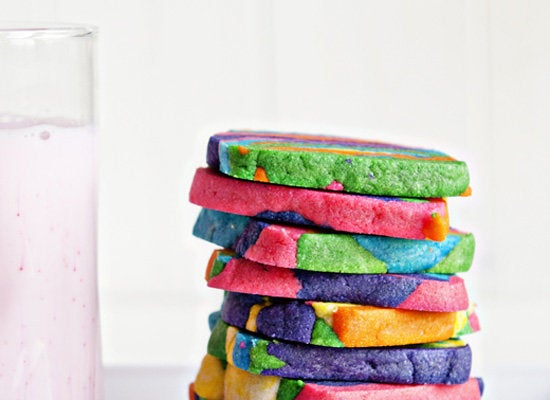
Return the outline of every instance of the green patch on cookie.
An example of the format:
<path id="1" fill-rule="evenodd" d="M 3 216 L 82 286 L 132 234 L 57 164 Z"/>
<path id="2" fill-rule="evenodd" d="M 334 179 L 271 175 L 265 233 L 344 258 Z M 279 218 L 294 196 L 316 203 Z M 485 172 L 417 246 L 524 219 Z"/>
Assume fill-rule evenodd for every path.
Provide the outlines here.
<path id="1" fill-rule="evenodd" d="M 226 265 L 231 259 L 232 257 L 227 255 L 219 254 L 217 258 L 213 261 L 212 267 L 209 274 L 209 279 L 214 277 L 220 274 L 224 269 Z"/>
<path id="2" fill-rule="evenodd" d="M 261 374 L 262 371 L 268 369 L 278 369 L 283 367 L 287 364 L 276 357 L 269 354 L 267 346 L 271 343 L 265 340 L 259 339 L 255 344 L 250 350 L 250 361 L 249 372 L 256 374 Z"/>
<path id="3" fill-rule="evenodd" d="M 220 319 L 213 328 L 208 342 L 207 349 L 207 353 L 224 361 L 227 359 L 225 347 L 226 343 L 227 332 L 229 325 L 224 322 Z"/>
<path id="4" fill-rule="evenodd" d="M 298 380 L 293 380 L 281 378 L 280 382 L 276 397 L 276 400 L 294 400 L 302 390 L 305 385 L 304 381 Z"/>
<path id="5" fill-rule="evenodd" d="M 334 234 L 302 234 L 298 240 L 298 252 L 296 268 L 305 270 L 342 273 L 387 273 L 386 264 L 372 255 L 369 251 L 359 245 L 353 237 L 348 235 Z"/>
<path id="6" fill-rule="evenodd" d="M 311 344 L 323 346 L 336 347 L 345 347 L 331 327 L 321 318 L 317 318 L 314 324 L 312 333 Z"/>
<path id="7" fill-rule="evenodd" d="M 450 253 L 437 264 L 425 272 L 440 274 L 438 273 L 447 274 L 451 271 L 455 273 L 468 271 L 473 261 L 475 249 L 475 240 L 473 234 L 470 233 L 463 236 L 457 245 L 452 249 Z"/>

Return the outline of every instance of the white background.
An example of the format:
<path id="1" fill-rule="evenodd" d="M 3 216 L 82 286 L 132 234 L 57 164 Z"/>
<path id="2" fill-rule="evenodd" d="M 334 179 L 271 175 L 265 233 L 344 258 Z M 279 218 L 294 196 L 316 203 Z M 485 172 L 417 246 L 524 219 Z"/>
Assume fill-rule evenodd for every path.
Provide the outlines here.
<path id="1" fill-rule="evenodd" d="M 210 134 L 232 128 L 277 129 L 356 136 L 443 150 L 469 163 L 474 194 L 471 198 L 450 199 L 451 222 L 456 227 L 476 233 L 478 249 L 473 270 L 465 276 L 472 298 L 477 301 L 484 332 L 472 337 L 476 373 L 496 376 L 501 371 L 517 370 L 518 376 L 550 367 L 550 347 L 544 344 L 550 325 L 548 318 L 550 267 L 548 262 L 549 224 L 548 135 L 550 131 L 550 2 L 515 0 L 380 1 L 260 0 L 239 1 L 177 0 L 26 0 L 14 1 L 0 0 L 2 20 L 73 21 L 98 24 L 99 116 L 101 129 L 100 280 L 104 358 L 107 365 L 196 365 L 204 353 L 208 333 L 206 316 L 220 305 L 221 294 L 205 287 L 203 272 L 213 246 L 191 236 L 192 225 L 199 209 L 186 201 L 194 169 L 204 164 L 206 144 Z"/>

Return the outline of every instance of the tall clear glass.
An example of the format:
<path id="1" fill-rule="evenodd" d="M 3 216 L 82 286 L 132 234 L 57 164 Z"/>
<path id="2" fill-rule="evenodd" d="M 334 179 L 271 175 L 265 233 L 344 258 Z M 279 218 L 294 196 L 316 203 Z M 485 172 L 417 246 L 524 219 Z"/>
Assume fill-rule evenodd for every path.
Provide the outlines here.
<path id="1" fill-rule="evenodd" d="M 96 269 L 97 164 L 96 159 L 96 134 L 94 128 L 94 53 L 95 29 L 89 26 L 57 25 L 44 26 L 0 25 L 0 400 L 98 400 L 102 398 L 100 345 Z"/>

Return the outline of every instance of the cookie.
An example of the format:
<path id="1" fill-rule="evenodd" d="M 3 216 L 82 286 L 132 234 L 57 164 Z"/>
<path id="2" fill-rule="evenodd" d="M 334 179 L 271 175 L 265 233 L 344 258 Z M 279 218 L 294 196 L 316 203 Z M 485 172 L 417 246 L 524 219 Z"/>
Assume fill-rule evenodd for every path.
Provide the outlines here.
<path id="1" fill-rule="evenodd" d="M 432 273 L 451 274 L 468 271 L 472 263 L 475 245 L 474 235 L 451 229 L 445 240 L 441 242 L 395 238 L 380 236 L 329 232 L 317 229 L 278 224 L 244 216 L 206 209 L 202 209 L 192 230 L 194 235 L 226 248 L 234 249 L 239 256 L 265 264 L 285 268 L 293 268 L 313 271 L 343 273 Z"/>
<path id="2" fill-rule="evenodd" d="M 449 230 L 449 219 L 445 199 L 409 199 L 394 197 L 386 197 L 339 193 L 245 181 L 228 177 L 209 168 L 200 168 L 196 170 L 190 192 L 190 201 L 205 208 L 246 216 L 254 216 L 264 219 L 294 224 L 316 226 L 326 229 L 355 233 L 368 234 L 414 239 L 429 239 L 439 241 L 444 240 Z"/>
<path id="3" fill-rule="evenodd" d="M 217 357 L 207 354 L 203 359 L 194 383 L 190 390 L 190 398 L 193 399 L 191 396 L 196 395 L 198 399 L 218 400 L 224 399 L 224 389 L 225 373 L 227 362 Z"/>
<path id="4" fill-rule="evenodd" d="M 225 329 L 215 329 L 210 340 L 214 345 L 209 347 L 224 347 L 226 354 L 226 361 L 240 369 L 256 374 L 296 379 L 356 381 L 408 384 L 454 384 L 463 383 L 468 380 L 471 367 L 471 351 L 468 345 L 458 339 L 441 342 L 408 346 L 385 347 L 339 348 L 309 345 L 276 340 L 269 340 L 227 325 Z M 217 324 L 226 325 L 221 320 Z"/>
<path id="5" fill-rule="evenodd" d="M 404 385 L 335 381 L 307 381 L 252 374 L 227 364 L 226 368 L 221 370 L 216 369 L 212 371 L 201 368 L 197 376 L 197 381 L 204 380 L 203 375 L 219 374 L 219 378 L 215 381 L 223 381 L 223 395 L 212 397 L 208 387 L 200 387 L 198 392 L 194 383 L 190 387 L 190 400 L 266 400 L 270 399 L 285 400 L 349 400 L 349 398 L 375 400 L 416 400 L 421 399 L 444 400 L 480 400 L 483 390 L 483 383 L 481 379 L 471 378 L 462 384 L 448 385 Z M 207 365 L 217 362 L 208 360 Z M 206 355 L 205 360 L 214 357 Z"/>
<path id="6" fill-rule="evenodd" d="M 270 338 L 331 347 L 372 347 L 405 345 L 434 342 L 455 338 L 479 330 L 479 322 L 472 305 L 467 311 L 447 312 L 433 312 L 404 310 L 340 303 L 291 300 L 227 292 L 222 306 L 221 317 L 226 323 Z"/>
<path id="7" fill-rule="evenodd" d="M 468 189 L 469 175 L 466 164 L 438 151 L 395 145 L 386 143 L 320 135 L 286 134 L 270 132 L 232 131 L 215 135 L 210 138 L 207 153 L 207 162 L 211 167 L 236 178 L 291 186 L 384 196 L 413 197 L 444 197 L 461 195 Z"/>
<path id="8" fill-rule="evenodd" d="M 457 276 L 429 274 L 340 274 L 308 271 L 268 266 L 241 258 L 236 258 L 234 253 L 226 250 L 215 250 L 210 259 L 206 274 L 208 286 L 228 291 L 276 297 L 307 300 L 348 303 L 422 311 L 450 312 L 468 309 L 469 302 L 463 280 Z"/>
<path id="9" fill-rule="evenodd" d="M 233 249 L 235 243 L 245 230 L 245 229 L 252 217 L 218 211 L 206 208 L 202 208 L 196 220 L 192 231 L 193 235 L 197 237 L 223 247 Z"/>

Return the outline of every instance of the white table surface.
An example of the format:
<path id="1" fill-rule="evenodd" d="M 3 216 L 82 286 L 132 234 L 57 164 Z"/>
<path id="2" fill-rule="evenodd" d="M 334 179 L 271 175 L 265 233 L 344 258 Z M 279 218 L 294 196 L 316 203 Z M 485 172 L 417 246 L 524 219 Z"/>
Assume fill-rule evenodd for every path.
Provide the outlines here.
<path id="1" fill-rule="evenodd" d="M 172 367 L 105 367 L 105 400 L 188 400 L 188 389 L 189 383 L 193 381 L 198 368 Z"/>
<path id="2" fill-rule="evenodd" d="M 107 367 L 105 377 L 106 400 L 188 400 L 188 385 L 194 378 L 197 367 Z M 515 400 L 519 399 L 532 400 L 550 400 L 550 370 L 546 369 L 523 368 L 518 366 L 517 368 L 505 368 L 488 373 L 483 376 L 486 386 L 484 400 Z"/>

